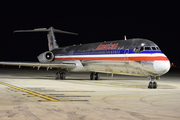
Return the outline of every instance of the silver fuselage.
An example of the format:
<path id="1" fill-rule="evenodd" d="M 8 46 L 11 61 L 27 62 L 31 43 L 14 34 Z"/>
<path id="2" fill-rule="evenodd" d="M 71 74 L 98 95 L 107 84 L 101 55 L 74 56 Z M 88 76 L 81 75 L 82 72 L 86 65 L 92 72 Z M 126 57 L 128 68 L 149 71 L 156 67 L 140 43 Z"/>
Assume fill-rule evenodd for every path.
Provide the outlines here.
<path id="1" fill-rule="evenodd" d="M 73 63 L 77 66 L 73 69 L 69 69 L 68 71 L 78 72 L 83 71 L 97 72 L 108 73 L 123 74 L 127 75 L 144 76 L 160 76 L 164 74 L 169 71 L 170 67 L 170 63 L 167 57 L 162 53 L 157 45 L 151 41 L 144 39 L 130 39 L 132 40 L 124 41 L 126 40 L 118 41 L 114 41 L 103 43 L 85 44 L 87 45 L 72 46 L 64 47 L 64 48 L 53 51 L 55 55 L 55 59 L 54 62 L 57 63 Z"/>

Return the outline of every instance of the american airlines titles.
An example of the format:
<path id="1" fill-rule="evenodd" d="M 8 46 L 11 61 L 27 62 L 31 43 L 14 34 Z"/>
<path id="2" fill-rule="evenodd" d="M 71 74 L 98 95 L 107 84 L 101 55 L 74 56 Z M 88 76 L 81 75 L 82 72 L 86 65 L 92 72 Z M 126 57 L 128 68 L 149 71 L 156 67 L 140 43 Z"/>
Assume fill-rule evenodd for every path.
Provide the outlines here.
<path id="1" fill-rule="evenodd" d="M 107 50 L 112 49 L 116 49 L 119 43 L 113 43 L 115 44 L 109 43 L 111 44 L 101 44 L 95 49 L 98 50 L 106 50 L 109 49 Z"/>

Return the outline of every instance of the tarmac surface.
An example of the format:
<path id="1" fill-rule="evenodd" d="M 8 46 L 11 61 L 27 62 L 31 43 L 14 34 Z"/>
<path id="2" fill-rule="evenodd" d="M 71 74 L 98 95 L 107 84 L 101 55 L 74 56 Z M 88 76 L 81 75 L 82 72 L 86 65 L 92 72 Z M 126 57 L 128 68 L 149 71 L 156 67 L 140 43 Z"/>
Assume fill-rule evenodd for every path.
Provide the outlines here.
<path id="1" fill-rule="evenodd" d="M 5 67 L 0 66 L 0 120 L 150 120 L 154 119 L 159 120 L 180 120 L 180 71 L 172 71 L 161 77 L 161 79 L 157 81 L 158 87 L 157 89 L 148 89 L 147 87 L 149 82 L 148 78 L 140 77 L 117 75 L 112 76 L 105 74 L 100 74 L 102 80 L 89 80 L 90 73 L 67 73 L 66 80 L 55 80 L 55 70 L 46 71 L 46 69 L 42 69 L 38 70 L 31 68 Z"/>

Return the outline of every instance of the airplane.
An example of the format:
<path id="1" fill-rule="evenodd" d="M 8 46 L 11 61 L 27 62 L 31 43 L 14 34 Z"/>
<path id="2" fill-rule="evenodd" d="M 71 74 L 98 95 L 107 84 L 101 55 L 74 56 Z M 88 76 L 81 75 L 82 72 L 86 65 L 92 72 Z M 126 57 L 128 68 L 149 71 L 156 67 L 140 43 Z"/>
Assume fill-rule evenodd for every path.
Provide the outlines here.
<path id="1" fill-rule="evenodd" d="M 170 62 L 166 55 L 165 55 L 155 43 L 149 40 L 140 38 L 126 39 L 124 40 L 108 41 L 93 43 L 67 46 L 63 47 L 59 47 L 56 41 L 54 33 L 62 33 L 67 34 L 78 35 L 77 33 L 69 32 L 56 29 L 52 27 L 48 28 L 42 28 L 30 30 L 17 30 L 13 32 L 48 32 L 47 36 L 48 42 L 49 51 L 44 52 L 40 54 L 37 58 L 38 58 L 39 62 L 0 62 L 1 65 L 12 65 L 21 67 L 22 66 L 37 67 L 38 71 L 40 67 L 44 67 L 48 70 L 53 68 L 57 69 L 56 75 L 56 79 L 60 79 L 64 80 L 66 77 L 66 72 L 90 72 L 90 80 L 99 80 L 100 78 L 99 73 L 104 73 L 117 74 L 138 76 L 142 76 L 149 77 L 150 81 L 147 87 L 151 89 L 156 89 L 157 85 L 156 80 L 160 79 L 160 75 L 161 76 L 169 71 L 170 67 Z"/>

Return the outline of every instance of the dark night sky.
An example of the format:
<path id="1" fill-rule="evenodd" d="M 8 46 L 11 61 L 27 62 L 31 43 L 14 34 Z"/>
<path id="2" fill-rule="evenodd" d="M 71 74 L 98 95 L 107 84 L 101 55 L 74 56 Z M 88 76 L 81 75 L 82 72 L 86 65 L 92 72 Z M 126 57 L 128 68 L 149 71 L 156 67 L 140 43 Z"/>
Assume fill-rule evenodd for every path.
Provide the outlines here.
<path id="1" fill-rule="evenodd" d="M 163 52 L 167 55 L 171 62 L 179 62 L 180 60 L 179 50 L 180 42 L 180 32 L 179 34 L 180 20 L 179 14 L 180 10 L 178 4 L 179 3 L 167 2 L 149 2 L 145 1 L 144 3 L 140 2 L 120 2 L 116 3 L 110 2 L 75 2 L 60 2 L 62 1 L 54 2 L 50 1 L 46 2 L 30 2 L 26 1 L 22 2 L 16 2 L 5 2 L 1 3 L 0 9 L 1 17 L 1 42 L 0 46 L 1 50 L 0 52 L 1 56 L 0 61 L 37 61 L 37 56 L 43 52 L 48 51 L 46 33 L 13 33 L 14 30 L 30 29 L 39 28 L 48 28 L 52 26 L 57 29 L 79 33 L 79 36 L 59 34 L 57 32 L 56 35 L 57 43 L 61 46 L 66 46 L 74 44 L 80 44 L 114 40 L 119 40 L 123 39 L 125 34 L 129 38 L 145 38 L 151 40 L 157 44 Z"/>

